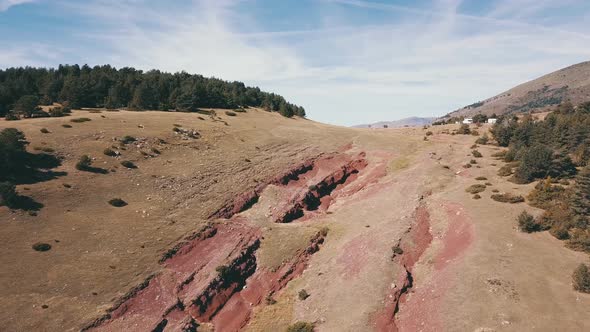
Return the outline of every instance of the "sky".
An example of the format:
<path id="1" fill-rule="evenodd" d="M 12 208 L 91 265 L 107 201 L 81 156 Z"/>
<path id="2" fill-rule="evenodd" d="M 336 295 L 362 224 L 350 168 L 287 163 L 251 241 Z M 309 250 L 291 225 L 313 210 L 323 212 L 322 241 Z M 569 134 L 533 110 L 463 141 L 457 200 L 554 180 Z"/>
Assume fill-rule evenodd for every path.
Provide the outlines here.
<path id="1" fill-rule="evenodd" d="M 416 116 L 437 116 L 497 94 L 516 85 L 561 68 L 590 59 L 590 1 L 586 0 L 323 0 L 186 0 L 164 1 L 140 0 L 0 0 L 0 68 L 23 66 L 53 67 L 63 63 L 74 64 L 129 66 L 145 70 L 182 71 L 238 81 L 283 95 L 288 101 L 304 106 L 310 119 L 340 125 L 351 125 Z"/>

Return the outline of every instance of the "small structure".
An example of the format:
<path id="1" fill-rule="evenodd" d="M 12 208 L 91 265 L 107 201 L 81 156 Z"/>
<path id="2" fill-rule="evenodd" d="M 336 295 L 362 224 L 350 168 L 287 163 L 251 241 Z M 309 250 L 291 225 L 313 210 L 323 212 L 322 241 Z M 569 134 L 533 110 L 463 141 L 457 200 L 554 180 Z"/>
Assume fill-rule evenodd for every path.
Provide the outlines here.
<path id="1" fill-rule="evenodd" d="M 489 118 L 487 121 L 488 124 L 495 124 L 497 122 L 497 118 Z"/>
<path id="2" fill-rule="evenodd" d="M 471 124 L 473 123 L 473 119 L 471 118 L 465 118 L 462 123 L 465 124 Z"/>

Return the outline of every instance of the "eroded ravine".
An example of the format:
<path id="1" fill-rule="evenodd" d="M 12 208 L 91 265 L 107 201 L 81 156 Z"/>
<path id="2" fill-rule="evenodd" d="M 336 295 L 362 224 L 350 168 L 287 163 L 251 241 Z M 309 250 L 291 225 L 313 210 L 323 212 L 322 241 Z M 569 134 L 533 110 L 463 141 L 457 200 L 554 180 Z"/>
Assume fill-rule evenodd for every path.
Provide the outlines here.
<path id="1" fill-rule="evenodd" d="M 252 314 L 252 309 L 274 295 L 305 270 L 312 255 L 319 251 L 328 233 L 321 230 L 311 237 L 306 247 L 297 251 L 292 257 L 287 257 L 279 267 L 272 269 L 258 265 L 257 257 L 264 234 L 264 228 L 248 219 L 245 210 L 251 213 L 263 208 L 257 203 L 267 186 L 273 185 L 281 198 L 268 215 L 268 223 L 285 223 L 300 219 L 310 221 L 328 209 L 335 197 L 347 197 L 363 189 L 371 181 L 357 181 L 359 175 L 369 164 L 364 153 L 355 154 L 339 153 L 307 161 L 278 177 L 260 185 L 252 191 L 241 195 L 212 215 L 210 223 L 165 253 L 160 261 L 163 270 L 126 295 L 103 316 L 87 326 L 84 330 L 115 331 L 127 330 L 156 331 L 194 331 L 200 324 L 209 324 L 217 331 L 238 331 L 247 324 Z M 354 190 L 341 190 L 355 182 Z M 304 223 L 295 227 L 306 227 Z"/>

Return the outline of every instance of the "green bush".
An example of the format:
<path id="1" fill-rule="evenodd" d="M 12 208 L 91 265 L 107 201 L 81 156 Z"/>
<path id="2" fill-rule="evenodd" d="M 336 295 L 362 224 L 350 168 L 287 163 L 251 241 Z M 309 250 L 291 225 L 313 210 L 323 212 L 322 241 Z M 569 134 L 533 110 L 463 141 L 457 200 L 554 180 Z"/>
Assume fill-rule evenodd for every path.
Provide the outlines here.
<path id="1" fill-rule="evenodd" d="M 92 163 L 92 159 L 87 155 L 82 155 L 79 160 L 75 165 L 76 169 L 83 171 L 88 171 L 91 167 Z"/>
<path id="2" fill-rule="evenodd" d="M 476 158 L 481 158 L 484 156 L 477 150 L 473 150 L 472 153 L 472 155 Z"/>
<path id="3" fill-rule="evenodd" d="M 32 248 L 36 251 L 43 252 L 48 251 L 53 247 L 49 244 L 39 242 L 32 245 Z"/>
<path id="4" fill-rule="evenodd" d="M 586 264 L 580 264 L 574 271 L 572 275 L 572 282 L 574 290 L 585 293 L 590 293 L 590 272 Z"/>
<path id="5" fill-rule="evenodd" d="M 485 145 L 488 143 L 489 139 L 487 133 L 485 133 L 475 141 L 476 144 Z"/>
<path id="6" fill-rule="evenodd" d="M 113 157 L 117 156 L 117 153 L 113 150 L 109 148 L 107 148 L 103 150 L 103 154 L 109 156 Z"/>
<path id="7" fill-rule="evenodd" d="M 109 204 L 115 207 L 123 207 L 128 205 L 125 201 L 119 198 L 115 198 L 108 201 Z"/>
<path id="8" fill-rule="evenodd" d="M 528 233 L 536 232 L 541 230 L 540 226 L 536 221 L 534 217 L 525 211 L 523 211 L 517 218 L 518 226 L 521 231 Z"/>
<path id="9" fill-rule="evenodd" d="M 138 167 L 132 162 L 127 160 L 126 160 L 125 161 L 121 161 L 121 165 L 129 169 L 134 169 Z"/>

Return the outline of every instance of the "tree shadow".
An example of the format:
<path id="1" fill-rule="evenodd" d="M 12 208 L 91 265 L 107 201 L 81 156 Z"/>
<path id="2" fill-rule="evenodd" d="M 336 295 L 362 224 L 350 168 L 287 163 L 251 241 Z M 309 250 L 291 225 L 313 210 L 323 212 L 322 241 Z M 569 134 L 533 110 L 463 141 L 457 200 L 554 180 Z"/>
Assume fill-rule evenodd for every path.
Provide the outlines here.
<path id="1" fill-rule="evenodd" d="M 27 196 L 20 196 L 20 195 L 16 197 L 14 202 L 7 207 L 14 209 L 18 209 L 28 211 L 39 211 L 40 209 L 44 207 L 44 205 Z"/>
<path id="2" fill-rule="evenodd" d="M 68 174 L 67 172 L 61 172 L 51 171 L 50 169 L 55 168 L 61 165 L 61 159 L 60 159 L 53 155 L 44 153 L 34 154 L 35 153 L 24 152 L 21 156 L 21 160 L 20 167 L 6 176 L 16 184 L 33 184 L 41 182 L 49 181 Z"/>

